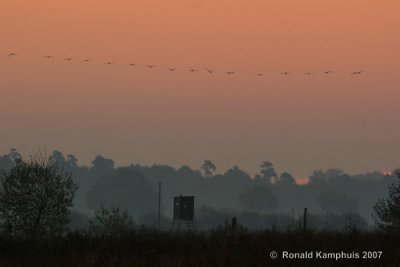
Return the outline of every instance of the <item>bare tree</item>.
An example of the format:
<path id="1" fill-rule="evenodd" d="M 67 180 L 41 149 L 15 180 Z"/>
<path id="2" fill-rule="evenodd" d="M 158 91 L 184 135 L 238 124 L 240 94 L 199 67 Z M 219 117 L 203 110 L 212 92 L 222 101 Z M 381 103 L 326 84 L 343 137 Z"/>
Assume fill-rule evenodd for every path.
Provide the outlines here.
<path id="1" fill-rule="evenodd" d="M 70 217 L 70 208 L 74 205 L 72 203 L 77 187 L 70 174 L 66 173 L 57 165 L 55 161 L 51 160 L 42 153 L 40 153 L 31 157 L 30 161 L 25 161 L 21 159 L 16 159 L 16 165 L 9 171 L 1 171 L 0 178 L 0 227 L 2 231 L 13 235 L 25 237 L 34 238 L 40 235 L 53 234 L 62 232 Z"/>

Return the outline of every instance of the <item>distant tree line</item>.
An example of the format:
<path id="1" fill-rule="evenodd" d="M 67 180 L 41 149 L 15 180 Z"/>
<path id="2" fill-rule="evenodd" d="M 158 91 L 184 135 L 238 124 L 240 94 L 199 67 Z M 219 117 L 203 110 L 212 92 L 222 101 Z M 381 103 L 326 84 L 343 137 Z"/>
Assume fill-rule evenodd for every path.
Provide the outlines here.
<path id="1" fill-rule="evenodd" d="M 168 225 L 171 219 L 173 195 L 194 195 L 196 199 L 196 219 L 200 228 L 220 225 L 233 216 L 238 217 L 240 222 L 251 228 L 276 227 L 294 227 L 301 218 L 303 209 L 307 207 L 311 213 L 311 222 L 317 227 L 327 227 L 331 225 L 346 225 L 346 219 L 357 226 L 372 222 L 372 212 L 377 225 L 382 228 L 394 229 L 400 224 L 397 217 L 393 215 L 393 207 L 400 207 L 398 192 L 399 184 L 392 185 L 388 195 L 387 188 L 396 181 L 399 174 L 386 175 L 376 172 L 350 176 L 340 169 L 316 170 L 310 176 L 310 182 L 303 185 L 297 184 L 293 176 L 287 172 L 278 173 L 271 162 L 265 161 L 261 163 L 259 173 L 253 176 L 236 166 L 221 174 L 216 174 L 217 166 L 208 159 L 199 164 L 199 171 L 184 165 L 178 169 L 165 165 L 144 166 L 136 164 L 116 168 L 113 160 L 98 155 L 89 166 L 78 165 L 78 159 L 72 154 L 65 156 L 59 151 L 53 151 L 47 159 L 24 161 L 16 149 L 12 149 L 9 153 L 0 156 L 0 167 L 2 171 L 0 193 L 0 222 L 3 229 L 26 229 L 22 225 L 31 225 L 33 229 L 28 230 L 34 234 L 48 232 L 60 232 L 68 221 L 74 227 L 84 226 L 99 231 L 101 223 L 100 215 L 112 218 L 125 218 L 126 223 L 121 224 L 121 228 L 134 222 L 141 224 L 155 225 L 157 221 L 158 196 L 157 183 L 162 182 L 162 223 Z M 15 215 L 16 210 L 27 210 L 27 214 L 33 214 L 26 205 L 35 201 L 43 195 L 48 197 L 53 194 L 54 198 L 47 202 L 37 202 L 39 216 L 38 223 L 34 223 L 35 217 L 20 216 Z M 62 211 L 52 219 L 48 210 L 56 208 Z M 18 195 L 10 189 L 14 185 L 19 185 L 22 193 Z M 113 223 L 106 223 L 103 228 L 108 230 Z M 26 179 L 21 185 L 18 177 Z M 42 191 L 36 189 L 42 185 Z"/>

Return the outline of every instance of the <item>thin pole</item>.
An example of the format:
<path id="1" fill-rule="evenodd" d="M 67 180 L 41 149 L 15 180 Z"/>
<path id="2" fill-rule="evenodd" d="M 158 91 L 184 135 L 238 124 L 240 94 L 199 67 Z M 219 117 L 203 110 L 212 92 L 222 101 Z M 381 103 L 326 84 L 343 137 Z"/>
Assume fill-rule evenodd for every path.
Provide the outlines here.
<path id="1" fill-rule="evenodd" d="M 303 221 L 304 233 L 306 231 L 307 223 L 307 208 L 305 208 L 304 211 L 304 223 Z"/>
<path id="2" fill-rule="evenodd" d="M 158 183 L 159 187 L 158 206 L 158 228 L 160 231 L 161 223 L 161 182 Z"/>

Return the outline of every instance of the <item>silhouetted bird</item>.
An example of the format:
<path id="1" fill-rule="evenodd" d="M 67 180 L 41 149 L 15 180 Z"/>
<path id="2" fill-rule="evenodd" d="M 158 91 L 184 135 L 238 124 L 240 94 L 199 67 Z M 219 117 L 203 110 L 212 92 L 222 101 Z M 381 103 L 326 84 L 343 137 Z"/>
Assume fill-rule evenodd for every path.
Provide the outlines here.
<path id="1" fill-rule="evenodd" d="M 264 74 L 262 73 L 257 73 L 259 74 L 254 74 L 260 77 L 264 76 Z"/>
<path id="2" fill-rule="evenodd" d="M 231 72 L 226 72 L 226 74 L 231 75 L 235 74 L 235 72 L 233 72 L 229 71 Z"/>
<path id="3" fill-rule="evenodd" d="M 216 70 L 213 70 L 206 68 L 207 72 L 211 74 Z"/>
<path id="4" fill-rule="evenodd" d="M 153 69 L 151 68 L 156 68 L 158 66 L 152 65 L 146 65 L 148 68 Z"/>
<path id="5" fill-rule="evenodd" d="M 88 59 L 86 59 L 81 61 L 85 62 L 90 62 L 92 60 Z"/>
<path id="6" fill-rule="evenodd" d="M 108 65 L 115 64 L 113 62 L 105 62 L 104 64 Z"/>
<path id="7" fill-rule="evenodd" d="M 9 53 L 8 56 L 9 57 L 17 56 L 17 54 L 15 53 Z"/>
<path id="8" fill-rule="evenodd" d="M 353 72 L 349 75 L 359 75 L 363 73 L 365 71 L 355 71 L 357 72 Z"/>
<path id="9" fill-rule="evenodd" d="M 44 57 L 48 59 L 53 58 L 53 56 L 48 55 Z"/>
<path id="10" fill-rule="evenodd" d="M 332 74 L 332 71 L 325 71 L 324 74 Z"/>
<path id="11" fill-rule="evenodd" d="M 292 74 L 289 72 L 283 72 L 280 74 L 287 75 Z"/>
<path id="12" fill-rule="evenodd" d="M 312 73 L 310 72 L 306 72 L 305 75 L 312 75 Z"/>
<path id="13" fill-rule="evenodd" d="M 197 72 L 197 69 L 190 69 L 187 71 L 192 72 Z"/>
<path id="14" fill-rule="evenodd" d="M 177 70 L 177 68 L 169 68 L 170 69 L 168 70 L 172 72 Z"/>
<path id="15" fill-rule="evenodd" d="M 132 63 L 128 64 L 128 65 L 133 67 L 134 66 L 138 66 L 136 64 Z"/>
<path id="16" fill-rule="evenodd" d="M 71 61 L 73 59 L 71 58 L 66 58 L 65 60 L 67 61 Z"/>

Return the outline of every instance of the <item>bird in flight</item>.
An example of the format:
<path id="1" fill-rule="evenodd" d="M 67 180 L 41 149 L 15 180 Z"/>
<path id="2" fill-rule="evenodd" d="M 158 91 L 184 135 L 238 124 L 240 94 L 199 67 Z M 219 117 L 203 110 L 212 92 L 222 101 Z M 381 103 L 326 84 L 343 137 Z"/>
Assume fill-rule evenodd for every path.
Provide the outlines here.
<path id="1" fill-rule="evenodd" d="M 66 58 L 65 60 L 67 61 L 71 61 L 73 59 L 71 58 Z"/>
<path id="2" fill-rule="evenodd" d="M 288 75 L 292 73 L 288 72 L 283 72 L 280 74 L 284 75 Z"/>
<path id="3" fill-rule="evenodd" d="M 92 60 L 88 59 L 86 59 L 81 61 L 85 62 L 90 62 Z"/>
<path id="4" fill-rule="evenodd" d="M 312 75 L 314 73 L 308 72 L 306 72 L 305 75 Z"/>
<path id="5" fill-rule="evenodd" d="M 17 56 L 17 54 L 15 53 L 10 53 L 9 52 L 8 57 Z"/>
<path id="6" fill-rule="evenodd" d="M 258 73 L 254 75 L 261 77 L 265 75 L 262 73 Z"/>
<path id="7" fill-rule="evenodd" d="M 138 66 L 136 64 L 132 63 L 128 64 L 128 65 L 133 67 L 134 66 Z"/>
<path id="8" fill-rule="evenodd" d="M 103 64 L 110 65 L 115 64 L 112 62 L 106 62 Z"/>
<path id="9" fill-rule="evenodd" d="M 151 69 L 156 67 L 158 66 L 152 65 L 146 65 L 147 67 Z"/>
<path id="10" fill-rule="evenodd" d="M 363 73 L 365 71 L 356 71 L 354 72 L 353 72 L 349 75 L 359 75 Z"/>
<path id="11" fill-rule="evenodd" d="M 325 71 L 324 74 L 332 74 L 332 71 Z"/>
<path id="12" fill-rule="evenodd" d="M 48 56 L 43 57 L 49 59 L 54 57 L 50 55 L 46 55 Z"/>
<path id="13" fill-rule="evenodd" d="M 206 71 L 211 74 L 216 70 L 213 70 L 206 68 Z"/>
<path id="14" fill-rule="evenodd" d="M 197 72 L 197 69 L 190 69 L 187 71 L 192 72 Z"/>
<path id="15" fill-rule="evenodd" d="M 168 70 L 172 72 L 177 70 L 177 68 L 169 68 L 170 69 Z"/>
<path id="16" fill-rule="evenodd" d="M 235 72 L 229 71 L 230 72 L 226 72 L 226 74 L 231 75 L 235 74 Z"/>

